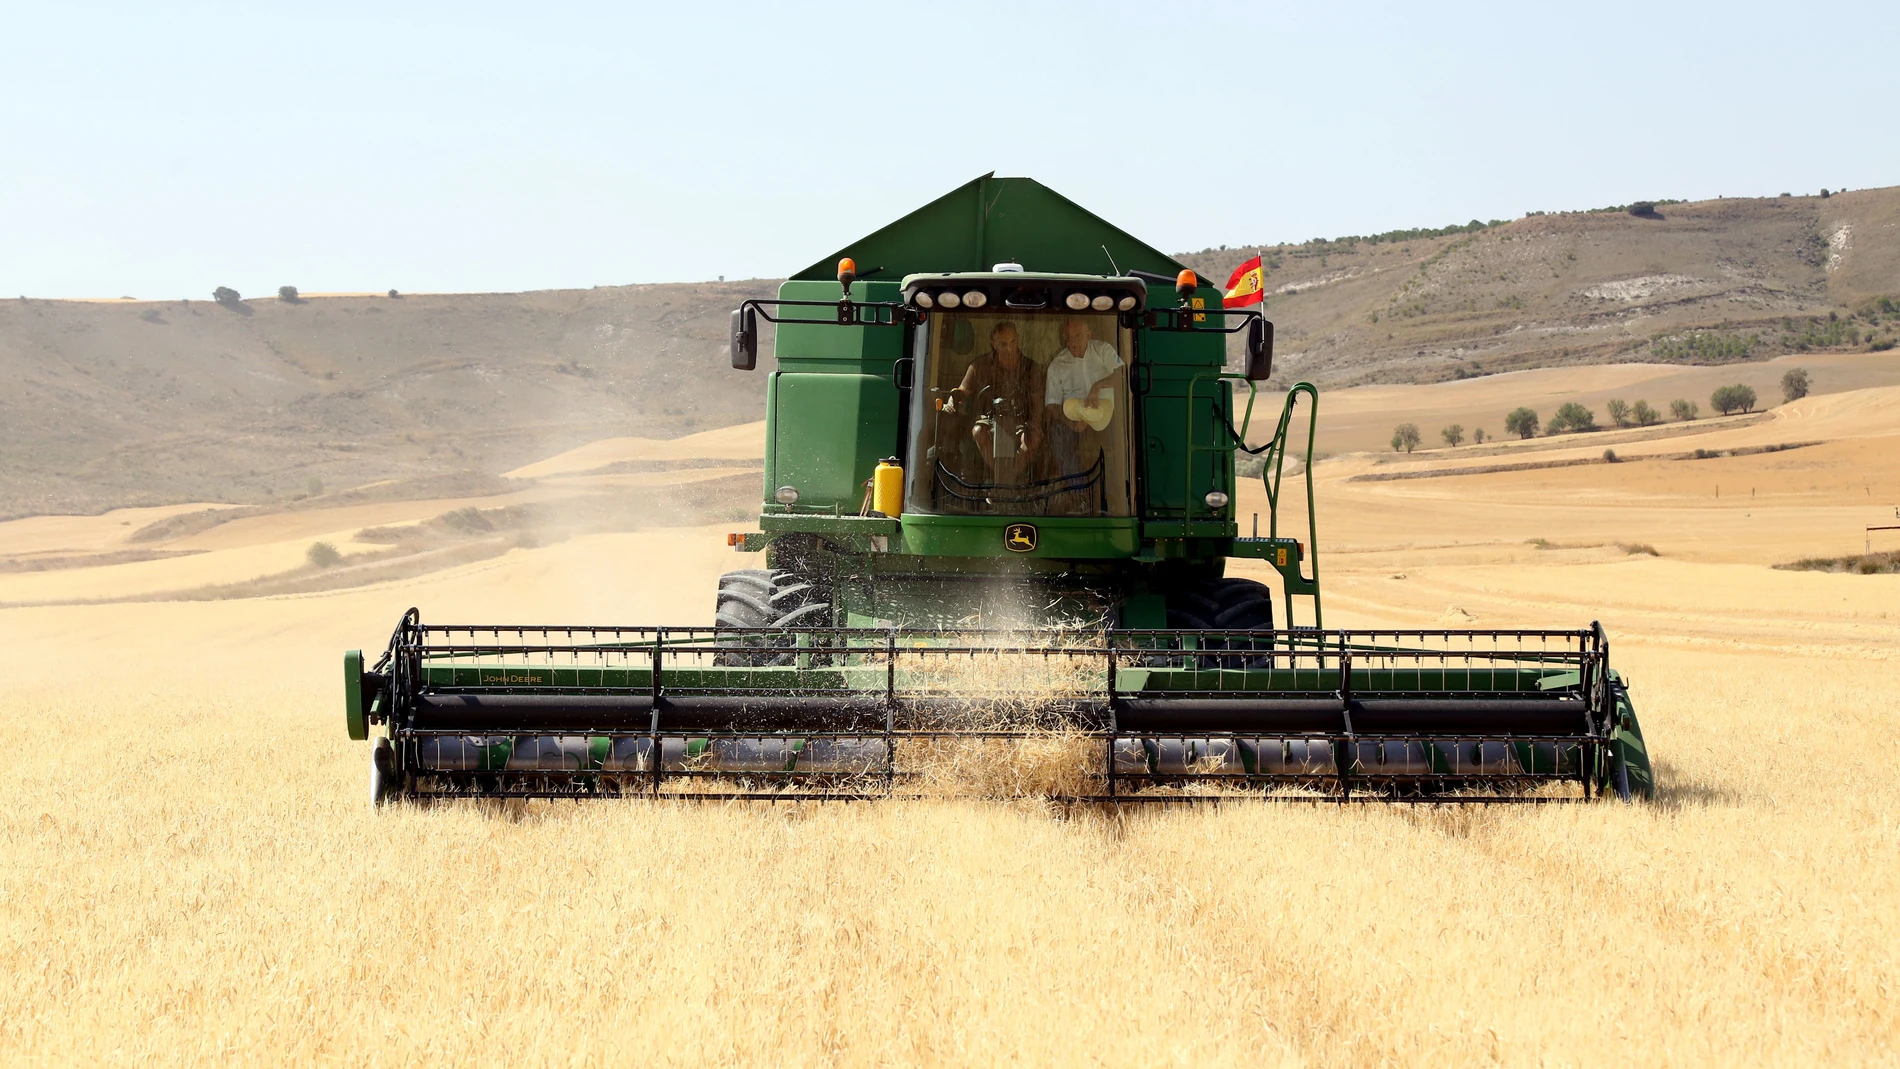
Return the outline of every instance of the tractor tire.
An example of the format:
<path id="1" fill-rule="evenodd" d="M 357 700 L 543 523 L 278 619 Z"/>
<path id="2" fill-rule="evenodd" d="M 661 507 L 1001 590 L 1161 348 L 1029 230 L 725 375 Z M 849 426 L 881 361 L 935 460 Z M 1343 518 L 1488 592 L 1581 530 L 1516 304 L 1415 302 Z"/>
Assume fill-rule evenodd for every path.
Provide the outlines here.
<path id="1" fill-rule="evenodd" d="M 750 569 L 726 573 L 721 577 L 715 603 L 715 623 L 717 627 L 758 629 L 830 626 L 831 606 L 823 588 L 793 572 Z M 736 635 L 715 640 L 722 649 L 713 659 L 716 665 L 749 666 L 788 665 L 794 663 L 794 635 Z"/>
<path id="2" fill-rule="evenodd" d="M 1263 584 L 1249 579 L 1229 577 L 1189 583 L 1166 591 L 1168 626 L 1173 629 L 1222 632 L 1268 630 L 1274 628 L 1271 590 Z M 1267 655 L 1240 657 L 1226 655 L 1228 650 L 1270 650 L 1271 640 L 1242 637 L 1210 636 L 1199 640 L 1198 647 L 1221 654 L 1197 659 L 1199 666 L 1205 668 L 1261 668 L 1271 666 L 1271 658 Z"/>
<path id="3" fill-rule="evenodd" d="M 400 794 L 401 777 L 396 767 L 394 751 L 389 737 L 377 737 L 372 745 L 369 775 L 369 795 L 372 808 L 381 809 Z"/>

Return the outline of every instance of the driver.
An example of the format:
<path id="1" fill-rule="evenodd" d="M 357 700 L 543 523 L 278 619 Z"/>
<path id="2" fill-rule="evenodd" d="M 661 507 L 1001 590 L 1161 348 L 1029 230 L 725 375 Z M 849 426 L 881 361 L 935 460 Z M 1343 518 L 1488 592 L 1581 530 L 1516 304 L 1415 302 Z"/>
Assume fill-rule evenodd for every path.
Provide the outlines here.
<path id="1" fill-rule="evenodd" d="M 960 385 L 952 391 L 956 409 L 975 419 L 970 434 L 986 463 L 994 467 L 998 452 L 999 430 L 1009 438 L 1002 442 L 1005 457 L 1026 458 L 1036 453 L 1043 439 L 1043 397 L 1046 389 L 1041 368 L 1022 353 L 1018 328 L 1012 321 L 998 322 L 990 331 L 991 352 L 978 357 L 967 370 Z"/>

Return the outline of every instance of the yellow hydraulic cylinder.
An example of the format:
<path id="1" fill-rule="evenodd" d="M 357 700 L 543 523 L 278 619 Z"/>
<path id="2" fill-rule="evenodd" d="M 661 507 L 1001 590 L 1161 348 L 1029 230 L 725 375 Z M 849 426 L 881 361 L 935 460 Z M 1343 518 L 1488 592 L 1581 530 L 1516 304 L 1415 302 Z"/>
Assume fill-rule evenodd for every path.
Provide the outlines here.
<path id="1" fill-rule="evenodd" d="M 897 517 L 901 513 L 903 494 L 903 469 L 894 456 L 879 462 L 873 473 L 873 509 L 890 517 Z"/>

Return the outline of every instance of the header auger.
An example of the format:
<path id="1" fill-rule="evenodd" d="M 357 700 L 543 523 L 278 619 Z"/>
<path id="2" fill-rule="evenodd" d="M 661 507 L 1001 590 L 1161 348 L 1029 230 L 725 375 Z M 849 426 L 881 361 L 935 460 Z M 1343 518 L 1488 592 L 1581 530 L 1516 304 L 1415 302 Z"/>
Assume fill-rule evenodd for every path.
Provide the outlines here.
<path id="1" fill-rule="evenodd" d="M 1073 767 L 1044 795 L 1121 803 L 1234 797 L 1334 801 L 1541 801 L 1649 794 L 1651 777 L 1639 727 L 1599 626 L 1569 631 L 1323 630 L 1310 464 L 1319 393 L 1306 382 L 1288 392 L 1267 445 L 1245 446 L 1259 383 L 1271 373 L 1272 327 L 1256 310 L 1234 311 L 1184 267 L 1031 180 L 983 176 L 790 278 L 776 300 L 747 301 L 733 313 L 732 365 L 756 368 L 761 318 L 777 325 L 759 527 L 729 540 L 764 562 L 721 577 L 712 627 L 435 625 L 409 610 L 374 666 L 352 650 L 344 664 L 350 735 L 372 743 L 372 799 L 450 797 L 874 798 L 929 794 L 941 783 L 945 747 L 969 747 L 984 761 L 1008 762 L 1024 747 L 1059 743 Z M 1300 398 L 1305 397 L 1306 538 L 1281 535 L 1278 506 Z M 1234 510 L 1234 453 L 1264 452 L 1269 532 L 1241 534 Z M 1230 558 L 1263 560 L 1280 587 L 1224 574 Z M 1224 371 L 1230 335 L 1242 340 L 1242 372 Z M 1311 625 L 1295 619 L 1294 598 L 1310 602 Z"/>

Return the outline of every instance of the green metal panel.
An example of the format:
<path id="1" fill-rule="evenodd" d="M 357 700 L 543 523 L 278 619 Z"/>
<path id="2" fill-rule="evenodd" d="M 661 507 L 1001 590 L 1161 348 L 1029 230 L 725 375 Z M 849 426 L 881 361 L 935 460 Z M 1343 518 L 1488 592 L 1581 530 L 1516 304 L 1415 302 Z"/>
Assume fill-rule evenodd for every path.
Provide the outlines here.
<path id="1" fill-rule="evenodd" d="M 797 510 L 838 508 L 855 514 L 862 503 L 864 481 L 870 478 L 879 459 L 897 453 L 898 392 L 888 375 L 781 372 L 775 376 L 769 467 L 778 486 L 793 486 L 799 491 Z"/>
<path id="2" fill-rule="evenodd" d="M 1142 516 L 1148 519 L 1182 521 L 1184 508 L 1194 520 L 1225 522 L 1232 516 L 1231 509 L 1212 511 L 1202 502 L 1206 493 L 1219 488 L 1233 497 L 1232 452 L 1208 452 L 1210 448 L 1224 444 L 1225 433 L 1214 420 L 1212 405 L 1217 399 L 1223 415 L 1231 420 L 1230 391 L 1213 381 L 1195 378 L 1219 373 L 1225 361 L 1225 335 L 1177 333 L 1143 330 L 1138 335 L 1137 359 L 1141 385 Z M 1196 295 L 1207 307 L 1220 308 L 1219 292 L 1203 285 Z M 1191 416 L 1195 450 L 1191 465 L 1186 447 Z M 1158 302 L 1165 296 L 1157 291 L 1152 298 Z M 1190 392 L 1195 400 L 1190 414 Z"/>
<path id="3" fill-rule="evenodd" d="M 1126 558 L 1134 556 L 1140 547 L 1135 518 L 1040 518 L 906 514 L 902 518 L 904 536 L 902 546 L 906 553 L 942 557 L 1036 557 L 1060 559 Z M 1025 522 L 1037 528 L 1037 549 L 1026 553 L 1013 553 L 1005 546 L 1004 531 L 1008 526 Z"/>
<path id="4" fill-rule="evenodd" d="M 993 174 L 982 176 L 854 242 L 791 277 L 796 280 L 835 280 L 838 259 L 852 256 L 861 271 L 892 279 L 916 272 L 986 271 L 998 262 L 1017 261 L 1031 271 L 1111 275 L 1138 269 L 1172 275 L 1183 268 L 1178 262 L 1038 182 L 1027 178 L 996 178 Z"/>
<path id="5" fill-rule="evenodd" d="M 773 350 L 782 371 L 865 373 L 889 375 L 893 360 L 904 355 L 907 330 L 904 326 L 838 326 L 834 308 L 788 307 L 774 312 L 783 319 L 816 321 L 819 325 L 808 326 L 785 322 L 777 326 Z M 789 281 L 781 285 L 779 295 L 782 300 L 837 302 L 843 294 L 835 279 L 827 282 Z M 896 301 L 900 294 L 896 282 L 856 282 L 852 288 L 852 300 L 863 302 Z"/>
<path id="6" fill-rule="evenodd" d="M 775 440 L 777 381 L 781 372 L 774 372 L 768 376 L 765 410 L 766 425 L 762 502 L 769 506 L 772 502 L 775 489 L 782 484 L 777 480 L 776 463 L 776 450 L 772 447 Z"/>
<path id="7" fill-rule="evenodd" d="M 362 690 L 363 656 L 361 650 L 346 650 L 344 660 L 344 680 L 346 696 L 346 729 L 350 740 L 361 741 L 368 739 L 368 728 Z"/>

